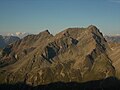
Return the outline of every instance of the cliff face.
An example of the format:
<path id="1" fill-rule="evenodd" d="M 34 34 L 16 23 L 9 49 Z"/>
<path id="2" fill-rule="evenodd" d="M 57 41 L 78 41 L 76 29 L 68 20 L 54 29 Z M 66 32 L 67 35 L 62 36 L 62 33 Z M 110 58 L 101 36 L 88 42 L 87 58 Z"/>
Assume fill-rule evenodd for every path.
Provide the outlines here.
<path id="1" fill-rule="evenodd" d="M 7 54 L 9 55 L 2 56 L 1 59 L 3 59 L 9 57 L 13 54 L 14 59 L 16 60 L 14 64 L 10 64 L 1 68 L 0 69 L 0 82 L 3 83 L 11 83 L 24 82 L 28 84 L 36 86 L 36 85 L 45 84 L 61 81 L 64 82 L 80 82 L 94 80 L 102 79 L 106 78 L 110 76 L 114 76 L 115 74 L 115 70 L 113 66 L 112 65 L 111 60 L 108 56 L 107 52 L 111 50 L 110 49 L 107 43 L 102 34 L 96 27 L 91 25 L 92 26 L 90 26 L 86 28 L 69 28 L 59 33 L 54 36 L 50 34 L 48 30 L 42 32 L 37 35 L 29 35 L 22 39 L 16 42 L 12 45 L 11 46 L 11 51 Z M 11 57 L 9 60 L 13 60 Z"/>
<path id="2" fill-rule="evenodd" d="M 120 79 L 120 35 L 114 35 L 112 36 L 104 36 L 108 43 L 111 49 L 109 52 L 109 54 L 108 54 L 110 58 L 112 61 L 112 63 L 115 68 L 116 73 L 116 77 Z"/>
<path id="3" fill-rule="evenodd" d="M 108 55 L 109 55 L 109 56 L 112 61 L 113 66 L 115 67 L 116 73 L 116 77 L 120 79 L 120 43 L 113 42 L 109 42 L 109 46 L 111 47 L 111 50 Z"/>

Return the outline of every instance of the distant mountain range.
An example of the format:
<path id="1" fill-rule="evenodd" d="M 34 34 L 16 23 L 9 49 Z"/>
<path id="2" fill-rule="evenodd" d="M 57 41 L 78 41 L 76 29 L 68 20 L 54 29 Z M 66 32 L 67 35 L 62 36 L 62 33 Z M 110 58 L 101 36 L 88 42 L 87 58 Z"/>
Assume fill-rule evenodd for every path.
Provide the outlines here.
<path id="1" fill-rule="evenodd" d="M 104 36 L 107 41 L 109 42 L 120 43 L 120 34 L 116 34 L 118 35 L 106 35 Z"/>
<path id="2" fill-rule="evenodd" d="M 7 44 L 6 44 L 4 39 L 2 35 L 0 35 L 0 48 L 2 48 L 6 47 Z"/>
<path id="3" fill-rule="evenodd" d="M 29 35 L 29 33 L 21 32 L 17 32 L 15 33 L 9 33 L 3 36 L 4 35 L 0 35 L 0 48 L 3 48 L 12 43 L 13 43 L 18 40 L 23 38 L 28 35 Z"/>
<path id="4" fill-rule="evenodd" d="M 23 32 L 18 32 L 14 33 L 8 33 L 4 36 L 16 36 L 20 38 L 24 38 L 25 36 L 29 35 L 29 33 Z"/>
<path id="5" fill-rule="evenodd" d="M 20 40 L 20 38 L 16 36 L 4 36 L 0 35 L 0 48 L 3 48 L 10 44 L 14 43 L 15 41 Z"/>

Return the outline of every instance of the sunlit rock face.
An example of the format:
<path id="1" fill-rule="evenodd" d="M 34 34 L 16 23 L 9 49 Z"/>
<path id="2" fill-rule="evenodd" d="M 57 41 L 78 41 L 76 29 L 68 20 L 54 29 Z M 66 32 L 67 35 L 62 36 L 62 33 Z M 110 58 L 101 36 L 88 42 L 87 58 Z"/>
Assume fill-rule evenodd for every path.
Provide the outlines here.
<path id="1" fill-rule="evenodd" d="M 0 69 L 0 83 L 12 83 L 23 82 L 34 86 L 44 84 L 61 81 L 62 82 L 82 82 L 86 81 L 104 79 L 108 77 L 116 75 L 115 74 L 115 70 L 112 64 L 111 60 L 108 55 L 108 51 L 110 51 L 111 50 L 103 36 L 101 32 L 94 26 L 92 25 L 86 28 L 69 28 L 59 33 L 54 36 L 47 30 L 38 34 L 39 35 L 29 35 L 11 45 L 10 50 L 11 50 L 7 55 L 3 56 L 2 56 L 0 60 L 3 60 L 9 57 L 14 57 L 14 59 L 13 58 L 9 58 L 10 61 L 14 60 L 15 58 L 15 62 L 11 64 L 11 63 L 1 68 Z"/>

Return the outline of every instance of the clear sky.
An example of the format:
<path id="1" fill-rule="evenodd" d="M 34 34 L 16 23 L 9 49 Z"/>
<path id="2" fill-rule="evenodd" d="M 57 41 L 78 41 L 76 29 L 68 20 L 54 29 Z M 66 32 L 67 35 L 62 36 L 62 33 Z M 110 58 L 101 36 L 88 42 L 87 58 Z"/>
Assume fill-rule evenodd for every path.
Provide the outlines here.
<path id="1" fill-rule="evenodd" d="M 116 34 L 120 33 L 120 0 L 0 0 L 0 34 L 11 32 L 9 33 L 17 32 L 21 32 L 38 33 L 44 30 L 48 29 L 51 33 L 56 34 L 54 33 L 59 32 L 69 27 L 86 27 L 92 24 L 92 25 L 96 25 L 104 34 Z"/>

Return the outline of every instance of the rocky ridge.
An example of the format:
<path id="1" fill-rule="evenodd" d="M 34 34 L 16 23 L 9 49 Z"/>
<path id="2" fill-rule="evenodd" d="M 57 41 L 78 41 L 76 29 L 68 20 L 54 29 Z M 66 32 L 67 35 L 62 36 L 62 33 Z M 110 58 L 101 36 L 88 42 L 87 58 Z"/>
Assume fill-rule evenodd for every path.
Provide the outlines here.
<path id="1" fill-rule="evenodd" d="M 14 57 L 15 62 L 6 66 L 3 66 L 0 70 L 0 83 L 13 83 L 22 82 L 35 86 L 43 84 L 47 84 L 49 83 L 61 81 L 62 82 L 83 82 L 93 80 L 97 80 L 106 78 L 111 76 L 115 76 L 115 69 L 112 64 L 112 62 L 108 55 L 109 51 L 111 50 L 107 42 L 104 38 L 102 34 L 97 27 L 96 27 L 92 25 L 86 28 L 69 28 L 59 33 L 54 36 L 50 34 L 48 30 L 42 32 L 37 35 L 29 35 L 11 45 L 11 46 L 7 48 L 11 51 L 10 52 L 1 57 L 2 61 L 3 60 L 9 57 L 13 57 L 8 59 L 12 62 Z"/>

